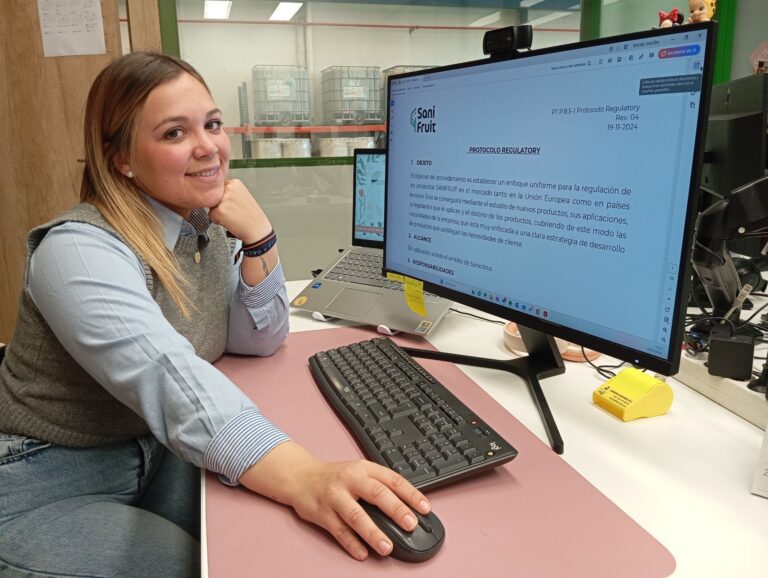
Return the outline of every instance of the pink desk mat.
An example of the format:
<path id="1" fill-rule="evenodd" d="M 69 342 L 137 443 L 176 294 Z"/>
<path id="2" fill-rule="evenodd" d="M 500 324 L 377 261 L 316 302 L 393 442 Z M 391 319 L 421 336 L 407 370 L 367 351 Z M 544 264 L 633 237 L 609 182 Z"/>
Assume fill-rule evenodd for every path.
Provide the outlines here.
<path id="1" fill-rule="evenodd" d="M 520 451 L 518 457 L 493 471 L 428 492 L 434 510 L 446 527 L 446 541 L 441 551 L 427 563 L 411 564 L 372 554 L 365 563 L 350 558 L 326 531 L 302 521 L 291 509 L 244 490 L 223 485 L 209 472 L 206 478 L 207 551 L 209 575 L 214 578 L 249 576 L 278 577 L 378 577 L 385 576 L 494 577 L 651 577 L 671 575 L 676 565 L 672 554 L 542 442 L 453 364 L 427 360 L 418 361 Z M 265 359 L 226 357 L 216 365 L 247 393 L 270 419 L 321 458 L 333 460 L 355 459 L 364 455 L 315 385 L 307 361 L 313 353 L 377 336 L 371 331 L 355 327 L 293 333 L 273 357 Z M 430 347 L 425 341 L 398 337 L 394 340 L 405 346 Z"/>

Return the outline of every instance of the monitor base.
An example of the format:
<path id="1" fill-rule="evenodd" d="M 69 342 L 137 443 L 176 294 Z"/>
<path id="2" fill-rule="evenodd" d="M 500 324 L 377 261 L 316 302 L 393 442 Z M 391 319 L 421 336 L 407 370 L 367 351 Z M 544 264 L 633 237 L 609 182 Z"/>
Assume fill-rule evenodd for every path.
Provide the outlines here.
<path id="1" fill-rule="evenodd" d="M 538 380 L 565 373 L 565 366 L 553 337 L 520 325 L 518 325 L 521 336 L 528 352 L 527 356 L 514 359 L 501 360 L 434 351 L 402 347 L 411 357 L 419 357 L 505 371 L 516 374 L 525 380 L 544 424 L 551 447 L 558 454 L 564 453 L 564 443 Z"/>

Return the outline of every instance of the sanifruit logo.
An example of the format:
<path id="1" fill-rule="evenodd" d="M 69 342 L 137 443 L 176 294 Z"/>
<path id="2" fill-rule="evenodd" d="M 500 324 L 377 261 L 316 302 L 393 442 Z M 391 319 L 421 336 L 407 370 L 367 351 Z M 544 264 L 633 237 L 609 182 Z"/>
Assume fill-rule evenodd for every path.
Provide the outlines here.
<path id="1" fill-rule="evenodd" d="M 414 132 L 419 133 L 437 133 L 437 126 L 435 121 L 436 113 L 436 108 L 434 105 L 430 108 L 426 108 L 418 107 L 412 110 L 411 115 L 411 122 Z"/>

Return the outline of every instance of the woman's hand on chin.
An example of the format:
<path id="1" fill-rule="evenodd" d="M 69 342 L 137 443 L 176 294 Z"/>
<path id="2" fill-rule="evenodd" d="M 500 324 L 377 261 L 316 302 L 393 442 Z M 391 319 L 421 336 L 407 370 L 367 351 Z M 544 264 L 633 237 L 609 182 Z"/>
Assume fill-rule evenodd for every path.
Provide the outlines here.
<path id="1" fill-rule="evenodd" d="M 266 215 L 251 193 L 239 179 L 226 180 L 223 194 L 220 202 L 209 210 L 209 217 L 211 221 L 222 226 L 246 244 L 255 242 L 268 234 L 273 229 Z"/>

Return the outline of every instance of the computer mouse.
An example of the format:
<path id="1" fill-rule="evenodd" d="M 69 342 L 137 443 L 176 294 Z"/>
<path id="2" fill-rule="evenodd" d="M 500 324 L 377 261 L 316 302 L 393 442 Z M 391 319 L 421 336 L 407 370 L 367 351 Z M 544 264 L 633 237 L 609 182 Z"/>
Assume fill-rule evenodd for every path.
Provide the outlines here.
<path id="1" fill-rule="evenodd" d="M 423 562 L 433 557 L 443 545 L 445 537 L 445 530 L 439 518 L 432 512 L 424 515 L 414 511 L 418 524 L 414 530 L 410 532 L 403 530 L 400 526 L 377 507 L 361 500 L 360 504 L 376 524 L 393 543 L 393 550 L 390 555 L 399 560 L 407 562 Z"/>

